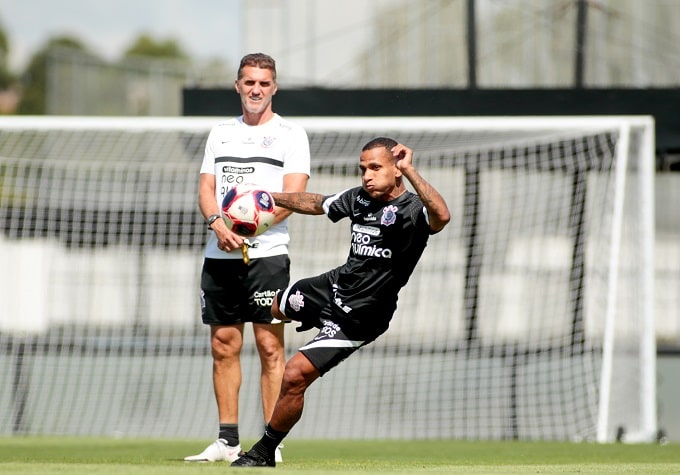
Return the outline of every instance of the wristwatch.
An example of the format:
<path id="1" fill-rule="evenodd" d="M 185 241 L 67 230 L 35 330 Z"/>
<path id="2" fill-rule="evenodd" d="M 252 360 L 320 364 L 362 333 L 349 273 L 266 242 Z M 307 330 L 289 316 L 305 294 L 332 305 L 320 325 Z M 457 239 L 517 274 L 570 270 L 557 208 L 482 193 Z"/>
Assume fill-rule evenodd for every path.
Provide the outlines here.
<path id="1" fill-rule="evenodd" d="M 214 214 L 212 215 L 210 215 L 207 220 L 207 225 L 211 230 L 211 227 L 214 222 L 220 218 L 220 215 Z"/>

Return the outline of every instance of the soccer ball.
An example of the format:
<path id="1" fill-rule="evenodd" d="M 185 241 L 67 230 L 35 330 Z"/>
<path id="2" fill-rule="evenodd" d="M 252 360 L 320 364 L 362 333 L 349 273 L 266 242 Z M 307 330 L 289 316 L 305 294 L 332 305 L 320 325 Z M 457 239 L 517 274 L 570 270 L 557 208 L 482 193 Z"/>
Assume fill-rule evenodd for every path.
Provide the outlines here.
<path id="1" fill-rule="evenodd" d="M 244 237 L 253 237 L 261 234 L 268 230 L 273 224 L 275 216 L 274 209 L 275 203 L 270 193 L 251 185 L 237 185 L 227 192 L 223 200 L 221 210 L 222 216 L 227 226 L 231 231 Z"/>

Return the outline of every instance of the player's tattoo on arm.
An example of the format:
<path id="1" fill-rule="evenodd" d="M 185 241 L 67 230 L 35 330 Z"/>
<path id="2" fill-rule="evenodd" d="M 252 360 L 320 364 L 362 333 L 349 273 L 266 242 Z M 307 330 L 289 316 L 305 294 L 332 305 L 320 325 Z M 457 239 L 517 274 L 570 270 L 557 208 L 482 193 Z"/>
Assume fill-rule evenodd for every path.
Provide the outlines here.
<path id="1" fill-rule="evenodd" d="M 428 213 L 430 220 L 430 226 L 432 230 L 437 231 L 442 229 L 450 220 L 450 213 L 447 205 L 440 193 L 413 168 L 404 173 L 407 178 L 419 196 Z"/>
<path id="2" fill-rule="evenodd" d="M 314 193 L 302 192 L 292 192 L 290 193 L 271 193 L 276 205 L 298 213 L 316 215 L 324 213 L 322 206 L 323 200 L 323 195 Z"/>

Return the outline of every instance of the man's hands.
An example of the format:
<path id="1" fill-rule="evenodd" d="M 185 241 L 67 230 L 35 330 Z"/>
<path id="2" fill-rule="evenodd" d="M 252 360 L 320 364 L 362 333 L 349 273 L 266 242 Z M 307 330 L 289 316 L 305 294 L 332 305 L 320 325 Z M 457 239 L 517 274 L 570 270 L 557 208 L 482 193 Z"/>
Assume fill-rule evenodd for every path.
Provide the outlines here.
<path id="1" fill-rule="evenodd" d="M 217 245 L 219 249 L 226 252 L 230 252 L 235 249 L 239 249 L 243 246 L 245 238 L 234 233 L 228 229 L 223 219 L 218 219 L 211 225 L 211 229 L 215 232 L 218 241 Z"/>

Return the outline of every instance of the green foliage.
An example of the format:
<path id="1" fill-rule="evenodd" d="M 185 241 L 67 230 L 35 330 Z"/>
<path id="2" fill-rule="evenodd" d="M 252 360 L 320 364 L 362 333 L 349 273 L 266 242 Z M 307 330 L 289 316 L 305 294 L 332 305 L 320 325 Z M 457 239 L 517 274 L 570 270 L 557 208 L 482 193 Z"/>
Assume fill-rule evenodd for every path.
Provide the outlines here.
<path id="1" fill-rule="evenodd" d="M 129 48 L 125 51 L 124 56 L 129 57 L 141 56 L 146 57 L 169 59 L 178 59 L 183 60 L 188 58 L 176 40 L 172 39 L 162 40 L 156 40 L 145 34 L 138 37 Z"/>
<path id="2" fill-rule="evenodd" d="M 0 91 L 7 89 L 16 82 L 16 78 L 9 70 L 5 65 L 0 65 Z"/>
<path id="3" fill-rule="evenodd" d="M 0 90 L 5 90 L 14 83 L 16 79 L 9 69 L 7 60 L 9 52 L 9 42 L 4 26 L 0 22 Z"/>
<path id="4" fill-rule="evenodd" d="M 0 60 L 3 64 L 6 63 L 6 58 L 9 51 L 9 41 L 4 28 L 0 23 Z"/>
<path id="5" fill-rule="evenodd" d="M 32 56 L 30 62 L 21 78 L 21 82 L 23 87 L 23 96 L 18 109 L 18 113 L 23 114 L 32 114 L 41 115 L 46 113 L 47 61 L 48 56 L 52 50 L 62 48 L 86 52 L 86 48 L 78 39 L 68 36 L 60 36 L 49 39 L 46 45 Z"/>
<path id="6" fill-rule="evenodd" d="M 16 112 L 20 114 L 31 115 L 42 115 L 47 113 L 47 96 L 48 62 L 50 55 L 55 53 L 59 50 L 69 50 L 73 52 L 78 52 L 100 61 L 94 54 L 90 53 L 86 47 L 79 39 L 69 36 L 59 36 L 50 38 L 45 45 L 32 55 L 25 70 L 18 78 L 8 70 L 6 59 L 9 51 L 9 42 L 4 29 L 0 23 L 0 91 L 19 84 L 21 92 L 21 99 Z M 145 34 L 139 36 L 124 53 L 124 58 L 147 58 L 189 60 L 187 56 L 177 41 L 173 39 L 161 40 L 156 40 Z"/>

